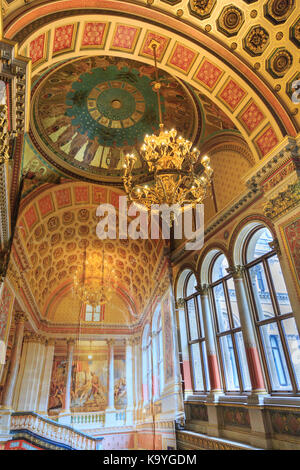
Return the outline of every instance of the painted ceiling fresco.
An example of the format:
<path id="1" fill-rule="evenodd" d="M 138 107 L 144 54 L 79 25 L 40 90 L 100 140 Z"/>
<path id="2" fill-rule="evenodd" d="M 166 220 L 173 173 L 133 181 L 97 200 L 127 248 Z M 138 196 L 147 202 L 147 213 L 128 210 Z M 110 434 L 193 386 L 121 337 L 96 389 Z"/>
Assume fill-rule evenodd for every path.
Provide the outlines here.
<path id="1" fill-rule="evenodd" d="M 154 76 L 154 67 L 136 61 L 124 60 L 108 56 L 86 58 L 66 64 L 45 78 L 35 95 L 34 104 L 34 116 L 35 136 L 37 141 L 41 140 L 47 150 L 47 158 L 53 158 L 56 163 L 65 167 L 83 171 L 89 175 L 115 177 L 123 174 L 124 155 L 134 152 L 139 158 L 139 149 L 146 133 L 150 134 L 159 130 L 157 96 L 152 87 Z M 195 97 L 175 78 L 164 72 L 161 73 L 164 120 L 166 128 L 176 127 L 185 137 L 194 140 L 201 129 L 201 115 L 196 111 Z M 137 173 L 144 171 L 142 160 L 138 158 L 136 166 Z"/>

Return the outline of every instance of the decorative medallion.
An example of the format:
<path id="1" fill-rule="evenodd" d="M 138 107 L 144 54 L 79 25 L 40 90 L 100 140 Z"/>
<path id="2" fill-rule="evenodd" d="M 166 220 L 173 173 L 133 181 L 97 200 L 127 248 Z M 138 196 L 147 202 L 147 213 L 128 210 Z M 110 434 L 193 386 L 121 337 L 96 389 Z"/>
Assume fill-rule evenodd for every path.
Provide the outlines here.
<path id="1" fill-rule="evenodd" d="M 270 20 L 273 23 L 281 23 L 285 21 L 289 16 L 294 8 L 295 0 L 269 0 L 266 4 L 264 8 L 266 18 Z"/>
<path id="2" fill-rule="evenodd" d="M 300 16 L 292 26 L 291 25 L 290 32 L 290 38 L 293 43 L 299 48 L 300 44 Z"/>
<path id="3" fill-rule="evenodd" d="M 259 25 L 256 25 L 251 28 L 245 37 L 243 41 L 244 48 L 249 54 L 253 56 L 260 55 L 263 53 L 267 46 L 269 41 L 269 34 L 264 28 Z"/>
<path id="4" fill-rule="evenodd" d="M 72 176 L 75 168 L 76 174 L 89 179 L 99 179 L 99 174 L 106 179 L 117 177 L 121 180 L 125 155 L 133 152 L 137 157 L 135 174 L 143 173 L 143 164 L 139 154 L 139 149 L 146 134 L 151 134 L 159 129 L 158 118 L 157 95 L 153 89 L 154 67 L 136 61 L 107 56 L 98 56 L 75 60 L 50 73 L 43 78 L 33 97 L 34 117 L 32 124 L 35 145 L 40 153 L 59 169 Z M 163 85 L 161 91 L 165 125 L 169 128 L 175 127 L 188 139 L 193 140 L 198 132 L 199 118 L 194 105 L 196 98 L 175 78 L 163 71 L 159 71 Z M 89 195 L 85 187 L 77 187 L 73 197 L 77 204 L 88 203 Z M 59 208 L 71 204 L 72 194 L 56 192 Z M 192 54 L 183 65 L 189 67 L 197 54 L 188 49 Z"/>
<path id="5" fill-rule="evenodd" d="M 227 5 L 222 11 L 220 15 L 217 20 L 217 29 L 227 36 L 232 36 L 237 34 L 241 27 L 244 21 L 244 15 L 242 11 L 238 8 L 232 5 Z"/>
<path id="6" fill-rule="evenodd" d="M 274 50 L 270 57 L 267 59 L 267 63 L 266 67 L 269 73 L 275 78 L 279 77 L 280 78 L 284 76 L 286 72 L 290 69 L 293 61 L 293 57 L 289 51 L 283 48 L 278 49 Z"/>
<path id="7" fill-rule="evenodd" d="M 202 19 L 208 18 L 210 16 L 213 9 L 216 3 L 216 0 L 189 0 L 189 7 L 191 14 L 196 16 Z"/>

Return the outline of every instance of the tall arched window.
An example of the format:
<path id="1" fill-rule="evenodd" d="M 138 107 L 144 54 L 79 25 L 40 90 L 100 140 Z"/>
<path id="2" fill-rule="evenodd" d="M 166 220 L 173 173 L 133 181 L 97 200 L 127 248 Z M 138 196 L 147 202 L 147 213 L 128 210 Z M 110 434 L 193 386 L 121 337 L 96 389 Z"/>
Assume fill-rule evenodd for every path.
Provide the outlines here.
<path id="1" fill-rule="evenodd" d="M 299 392 L 300 380 L 300 343 L 299 336 L 277 254 L 269 245 L 274 240 L 271 233 L 265 226 L 256 226 L 249 234 L 245 242 L 243 252 L 243 262 L 247 269 L 247 277 L 251 299 L 260 346 L 264 362 L 269 391 L 278 392 Z"/>
<path id="2" fill-rule="evenodd" d="M 153 317 L 152 327 L 153 347 L 153 365 L 155 369 L 156 382 L 154 387 L 154 391 L 157 398 L 162 392 L 163 386 L 163 344 L 162 327 L 162 323 L 160 307 L 159 309 L 158 307 Z"/>
<path id="3" fill-rule="evenodd" d="M 152 372 L 151 341 L 150 328 L 148 323 L 144 329 L 142 341 L 142 360 L 143 368 L 142 372 L 143 384 L 143 391 L 144 403 L 149 403 L 152 395 Z"/>
<path id="4" fill-rule="evenodd" d="M 196 292 L 195 287 L 197 283 L 195 276 L 191 271 L 186 278 L 183 291 L 184 295 L 186 319 L 189 346 L 190 360 L 192 367 L 193 388 L 195 392 L 204 392 L 209 390 L 210 386 L 208 372 L 207 359 L 203 321 L 200 302 L 200 296 Z"/>
<path id="5" fill-rule="evenodd" d="M 228 274 L 227 269 L 229 267 L 227 259 L 223 253 L 218 252 L 212 260 L 210 267 L 209 277 L 212 290 L 212 299 L 219 355 L 221 359 L 221 368 L 226 391 L 230 392 L 247 391 L 251 390 L 251 385 L 242 333 L 234 283 L 232 275 Z"/>

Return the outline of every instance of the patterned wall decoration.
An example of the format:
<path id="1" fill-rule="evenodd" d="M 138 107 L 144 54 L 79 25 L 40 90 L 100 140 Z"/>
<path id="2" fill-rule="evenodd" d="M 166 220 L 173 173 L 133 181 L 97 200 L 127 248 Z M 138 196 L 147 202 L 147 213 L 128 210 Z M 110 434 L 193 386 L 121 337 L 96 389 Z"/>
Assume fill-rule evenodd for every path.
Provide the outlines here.
<path id="1" fill-rule="evenodd" d="M 185 407 L 187 414 L 189 420 L 198 420 L 207 422 L 208 420 L 207 406 L 203 404 L 194 404 L 188 403 L 184 405 L 186 406 Z"/>
<path id="2" fill-rule="evenodd" d="M 47 49 L 48 33 L 44 33 L 40 35 L 30 43 L 29 48 L 29 55 L 31 58 L 33 67 L 38 65 L 44 61 L 45 60 L 46 60 Z"/>
<path id="3" fill-rule="evenodd" d="M 242 89 L 235 81 L 230 78 L 225 84 L 220 91 L 219 90 L 218 96 L 231 111 L 233 111 L 237 108 L 241 101 L 245 98 L 246 94 L 245 90 Z"/>
<path id="4" fill-rule="evenodd" d="M 178 70 L 186 74 L 189 72 L 197 56 L 196 52 L 177 42 L 174 47 L 170 57 L 168 61 L 168 64 Z"/>
<path id="5" fill-rule="evenodd" d="M 77 24 L 69 24 L 56 28 L 54 32 L 53 49 L 53 55 L 56 55 L 60 53 L 69 51 L 73 50 L 75 41 L 75 37 L 77 28 Z"/>
<path id="6" fill-rule="evenodd" d="M 263 129 L 255 139 L 254 141 L 257 148 L 260 156 L 263 157 L 279 143 L 278 137 L 271 126 L 268 126 Z"/>
<path id="7" fill-rule="evenodd" d="M 106 37 L 108 31 L 109 23 L 105 22 L 86 22 L 84 28 L 81 45 L 82 48 L 88 48 L 92 47 L 99 48 L 103 48 L 105 43 Z"/>
<path id="8" fill-rule="evenodd" d="M 253 100 L 251 100 L 239 114 L 239 119 L 242 124 L 245 128 L 248 133 L 251 134 L 261 123 L 265 118 L 264 114 Z"/>
<path id="9" fill-rule="evenodd" d="M 132 52 L 135 48 L 138 38 L 140 32 L 140 28 L 122 24 L 116 24 L 114 34 L 111 45 L 111 49 Z"/>
<path id="10" fill-rule="evenodd" d="M 225 427 L 228 426 L 236 426 L 250 428 L 250 419 L 249 412 L 247 408 L 233 407 L 229 407 L 225 406 L 227 407 L 223 407 L 222 406 L 224 423 Z"/>
<path id="11" fill-rule="evenodd" d="M 6 337 L 6 333 L 7 327 L 9 323 L 9 317 L 13 301 L 13 295 L 8 286 L 4 285 L 2 293 L 0 300 L 0 339 L 1 341 L 5 341 Z"/>
<path id="12" fill-rule="evenodd" d="M 274 433 L 279 434 L 288 434 L 288 435 L 300 437 L 300 413 L 289 411 L 283 410 L 285 411 L 275 411 L 269 410 L 268 412 L 271 419 L 272 428 Z"/>
<path id="13" fill-rule="evenodd" d="M 223 73 L 222 69 L 218 67 L 214 64 L 209 61 L 204 57 L 201 63 L 194 76 L 194 80 L 200 83 L 204 86 L 211 91 L 213 90 L 221 78 Z"/>
<path id="14" fill-rule="evenodd" d="M 300 286 L 300 218 L 295 219 L 297 220 L 290 221 L 285 225 L 281 229 L 285 245 L 286 245 L 288 257 L 291 267 L 294 273 L 295 278 L 298 283 L 298 290 Z"/>

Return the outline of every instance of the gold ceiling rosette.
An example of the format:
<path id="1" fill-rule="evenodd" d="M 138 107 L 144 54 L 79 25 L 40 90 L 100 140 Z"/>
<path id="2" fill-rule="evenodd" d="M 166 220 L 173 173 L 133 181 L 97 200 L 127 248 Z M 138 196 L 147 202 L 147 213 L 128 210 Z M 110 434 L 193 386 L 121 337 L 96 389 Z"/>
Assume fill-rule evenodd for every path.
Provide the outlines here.
<path id="1" fill-rule="evenodd" d="M 153 87 L 157 94 L 160 126 L 159 134 L 146 135 L 140 153 L 147 165 L 149 180 L 144 185 L 134 184 L 133 170 L 136 160 L 135 154 L 127 154 L 125 159 L 123 181 L 125 190 L 130 201 L 143 205 L 149 210 L 152 205 L 169 204 L 167 205 L 179 204 L 180 206 L 187 205 L 191 207 L 203 202 L 211 182 L 213 171 L 210 166 L 210 159 L 206 156 L 202 157 L 200 166 L 199 163 L 200 153 L 197 148 L 192 148 L 192 142 L 177 135 L 177 129 L 165 130 L 162 121 L 162 114 L 160 96 L 161 83 L 159 82 L 156 55 L 156 50 L 159 44 L 153 40 L 151 45 L 153 49 L 156 75 Z M 197 173 L 195 168 L 197 163 Z"/>

